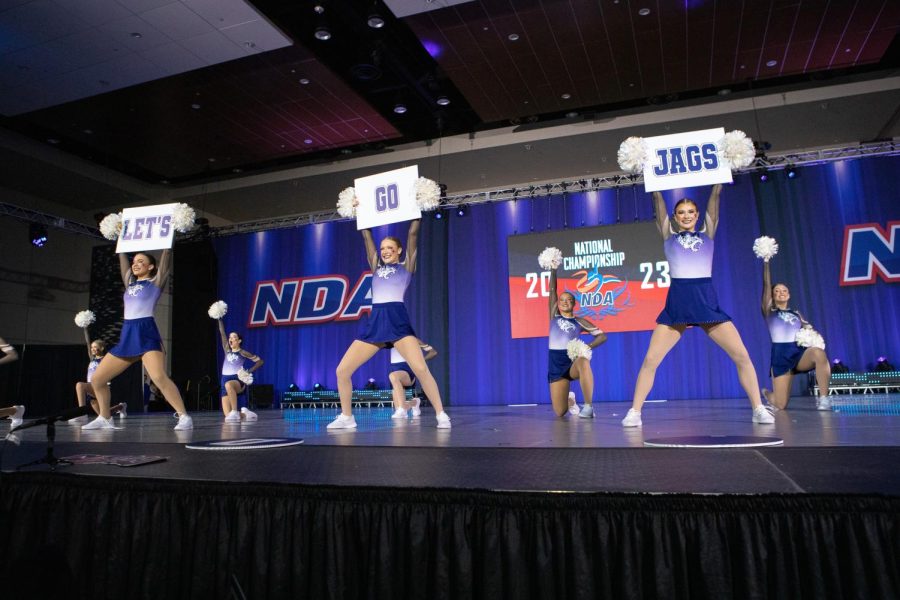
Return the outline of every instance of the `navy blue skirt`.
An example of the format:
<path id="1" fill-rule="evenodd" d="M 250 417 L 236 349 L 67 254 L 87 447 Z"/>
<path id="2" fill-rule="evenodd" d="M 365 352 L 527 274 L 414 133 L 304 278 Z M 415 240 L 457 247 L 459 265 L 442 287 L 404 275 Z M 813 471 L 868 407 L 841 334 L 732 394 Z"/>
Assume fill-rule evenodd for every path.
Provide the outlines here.
<path id="1" fill-rule="evenodd" d="M 777 377 L 784 374 L 807 372 L 797 370 L 797 366 L 806 350 L 806 348 L 800 346 L 795 343 L 787 342 L 789 343 L 773 343 L 772 347 L 770 360 L 772 376 Z"/>
<path id="2" fill-rule="evenodd" d="M 668 292 L 665 306 L 657 319 L 657 323 L 667 325 L 696 325 L 720 323 L 733 320 L 719 306 L 716 292 L 712 284 L 711 278 L 681 279 L 673 278 Z"/>
<path id="3" fill-rule="evenodd" d="M 146 317 L 135 319 L 126 319 L 123 323 L 119 343 L 111 349 L 108 353 L 121 358 L 126 358 L 140 356 L 149 351 L 161 351 L 163 347 L 161 337 L 153 317 Z"/>
<path id="4" fill-rule="evenodd" d="M 225 386 L 228 381 L 237 381 L 241 387 L 236 394 L 241 395 L 246 391 L 247 387 L 244 383 L 240 381 L 239 377 L 236 375 L 222 375 L 220 378 L 221 393 L 225 396 Z"/>
<path id="5" fill-rule="evenodd" d="M 411 381 L 411 385 L 414 385 L 416 381 L 416 377 L 414 373 L 410 367 L 407 362 L 402 362 L 398 363 L 390 363 L 390 372 L 403 371 L 408 373 Z"/>
<path id="6" fill-rule="evenodd" d="M 416 335 L 411 325 L 407 310 L 403 302 L 389 302 L 385 303 L 373 304 L 371 313 L 360 329 L 357 339 L 374 344 L 382 344 L 388 348 L 392 347 L 394 342 L 408 336 Z"/>
<path id="7" fill-rule="evenodd" d="M 570 369 L 573 362 L 568 356 L 567 350 L 559 350 L 549 349 L 548 382 L 551 383 L 563 379 L 571 381 Z"/>

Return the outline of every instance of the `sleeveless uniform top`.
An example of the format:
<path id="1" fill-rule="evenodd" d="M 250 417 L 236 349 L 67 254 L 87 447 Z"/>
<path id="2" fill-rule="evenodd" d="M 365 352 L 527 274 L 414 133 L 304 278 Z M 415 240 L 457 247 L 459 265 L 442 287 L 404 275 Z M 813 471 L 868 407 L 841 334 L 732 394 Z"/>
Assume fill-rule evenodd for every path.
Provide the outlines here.
<path id="1" fill-rule="evenodd" d="M 802 328 L 803 324 L 800 315 L 797 311 L 789 309 L 779 309 L 775 308 L 771 310 L 766 318 L 767 325 L 772 343 L 795 343 L 795 337 L 797 332 Z"/>
<path id="2" fill-rule="evenodd" d="M 549 336 L 549 350 L 566 350 L 568 343 L 572 340 L 578 338 L 583 331 L 593 331 L 584 328 L 580 322 L 575 318 L 567 318 L 560 315 L 556 315 L 550 319 Z"/>
<path id="3" fill-rule="evenodd" d="M 394 302 L 403 302 L 406 289 L 409 285 L 412 275 L 406 268 L 404 263 L 384 264 L 379 263 L 373 273 L 372 282 L 372 304 L 379 304 Z"/>
<path id="4" fill-rule="evenodd" d="M 162 290 L 157 286 L 153 280 L 136 280 L 132 279 L 126 287 L 124 295 L 124 319 L 131 320 L 149 317 L 153 317 L 155 307 L 161 295 Z"/>
<path id="5" fill-rule="evenodd" d="M 236 352 L 230 351 L 226 351 L 223 363 L 221 374 L 226 376 L 237 375 L 241 368 L 243 368 L 245 360 L 240 351 Z"/>
<path id="6" fill-rule="evenodd" d="M 699 233 L 687 232 L 673 233 L 664 242 L 664 253 L 669 264 L 671 277 L 681 279 L 688 279 L 707 278 L 711 277 L 714 248 L 714 242 L 702 229 Z"/>
<path id="7" fill-rule="evenodd" d="M 87 371 L 86 382 L 90 383 L 93 375 L 100 363 L 100 359 L 93 358 L 90 362 Z"/>

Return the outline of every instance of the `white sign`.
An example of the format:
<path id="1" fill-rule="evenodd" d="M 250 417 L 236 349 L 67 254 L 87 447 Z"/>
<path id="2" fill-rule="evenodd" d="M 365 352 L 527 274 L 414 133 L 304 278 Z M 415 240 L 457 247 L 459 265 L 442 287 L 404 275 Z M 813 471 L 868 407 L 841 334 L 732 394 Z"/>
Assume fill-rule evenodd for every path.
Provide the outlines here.
<path id="1" fill-rule="evenodd" d="M 123 209 L 122 228 L 118 240 L 116 253 L 132 252 L 171 248 L 175 232 L 172 223 L 172 216 L 176 203 L 129 208 Z"/>
<path id="2" fill-rule="evenodd" d="M 718 143 L 725 136 L 724 127 L 662 136 L 644 138 L 648 151 L 648 160 L 644 167 L 644 188 L 648 192 L 732 182 L 732 172 L 719 152 Z"/>
<path id="3" fill-rule="evenodd" d="M 357 230 L 367 229 L 383 225 L 421 218 L 421 212 L 416 202 L 415 184 L 418 177 L 418 166 L 412 166 L 356 179 L 354 183 L 358 202 L 357 211 Z"/>

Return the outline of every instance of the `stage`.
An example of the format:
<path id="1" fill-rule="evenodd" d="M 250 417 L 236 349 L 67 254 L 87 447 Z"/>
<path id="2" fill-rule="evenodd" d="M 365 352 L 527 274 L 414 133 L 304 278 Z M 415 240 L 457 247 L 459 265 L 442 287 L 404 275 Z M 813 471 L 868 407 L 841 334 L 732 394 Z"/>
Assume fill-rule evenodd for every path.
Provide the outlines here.
<path id="1" fill-rule="evenodd" d="M 262 597 L 550 597 L 769 597 L 779 592 L 794 597 L 898 597 L 900 416 L 816 411 L 812 398 L 798 398 L 775 416 L 775 425 L 752 425 L 749 405 L 738 400 L 655 401 L 644 406 L 642 428 L 627 429 L 618 424 L 628 407 L 625 403 L 596 403 L 595 419 L 556 418 L 548 405 L 449 407 L 453 429 L 436 430 L 433 409 L 414 420 L 390 420 L 391 407 L 357 409 L 358 430 L 326 431 L 335 409 L 260 410 L 257 423 L 225 424 L 220 412 L 193 413 L 195 430 L 176 433 L 171 413 L 128 415 L 115 431 L 85 431 L 63 423 L 56 426 L 55 457 L 92 454 L 164 456 L 165 461 L 133 467 L 90 464 L 14 469 L 45 454 L 45 426 L 21 431 L 21 445 L 6 444 L 2 457 L 4 526 L 0 538 L 5 555 L 25 561 L 48 555 L 67 564 L 60 577 L 43 585 L 63 585 L 71 597 Z M 730 449 L 647 448 L 644 441 L 677 436 L 760 436 L 783 439 L 784 446 Z M 304 443 L 283 448 L 215 451 L 186 449 L 188 443 L 259 438 L 301 438 Z M 153 588 L 153 573 L 182 582 Z M 86 579 L 79 574 L 99 568 L 101 575 Z"/>

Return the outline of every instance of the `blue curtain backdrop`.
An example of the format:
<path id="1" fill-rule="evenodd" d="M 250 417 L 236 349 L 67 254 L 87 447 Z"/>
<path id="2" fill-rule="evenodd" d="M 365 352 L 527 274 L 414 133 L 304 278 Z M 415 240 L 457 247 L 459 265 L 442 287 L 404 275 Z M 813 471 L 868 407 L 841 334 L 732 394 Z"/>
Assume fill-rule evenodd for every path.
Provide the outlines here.
<path id="1" fill-rule="evenodd" d="M 879 354 L 900 360 L 900 286 L 879 280 L 873 285 L 840 287 L 839 277 L 844 225 L 900 220 L 900 158 L 892 157 L 839 162 L 801 169 L 799 178 L 788 180 L 778 171 L 765 184 L 746 174 L 724 189 L 713 274 L 722 307 L 731 314 L 757 368 L 761 386 L 768 383 L 769 338 L 760 313 L 761 264 L 751 251 L 754 238 L 766 234 L 779 240 L 780 252 L 772 261 L 773 277 L 790 285 L 793 305 L 802 311 L 825 337 L 830 358 L 838 357 L 855 370 L 867 370 Z M 546 338 L 511 340 L 507 284 L 507 236 L 526 233 L 652 219 L 651 199 L 640 186 L 533 198 L 471 206 L 467 216 L 423 220 L 419 268 L 406 300 L 418 333 L 441 352 L 430 364 L 445 395 L 454 405 L 548 403 Z M 292 382 L 307 390 L 316 382 L 335 389 L 334 369 L 359 327 L 357 321 L 245 329 L 257 281 L 342 273 L 353 283 L 366 267 L 362 241 L 353 223 L 339 222 L 220 238 L 215 241 L 220 265 L 220 296 L 230 304 L 227 327 L 246 330 L 245 346 L 267 359 L 258 381 L 273 383 L 280 392 Z M 743 398 L 732 362 L 701 330 L 690 330 L 659 368 L 651 399 Z M 608 342 L 594 352 L 595 400 L 629 401 L 650 332 L 612 334 Z M 387 353 L 383 352 L 359 371 L 353 383 L 360 388 L 370 376 L 386 387 Z M 685 195 L 696 200 L 703 211 L 709 187 L 663 193 L 669 205 Z M 405 240 L 405 224 L 377 229 L 376 240 L 391 233 Z"/>

